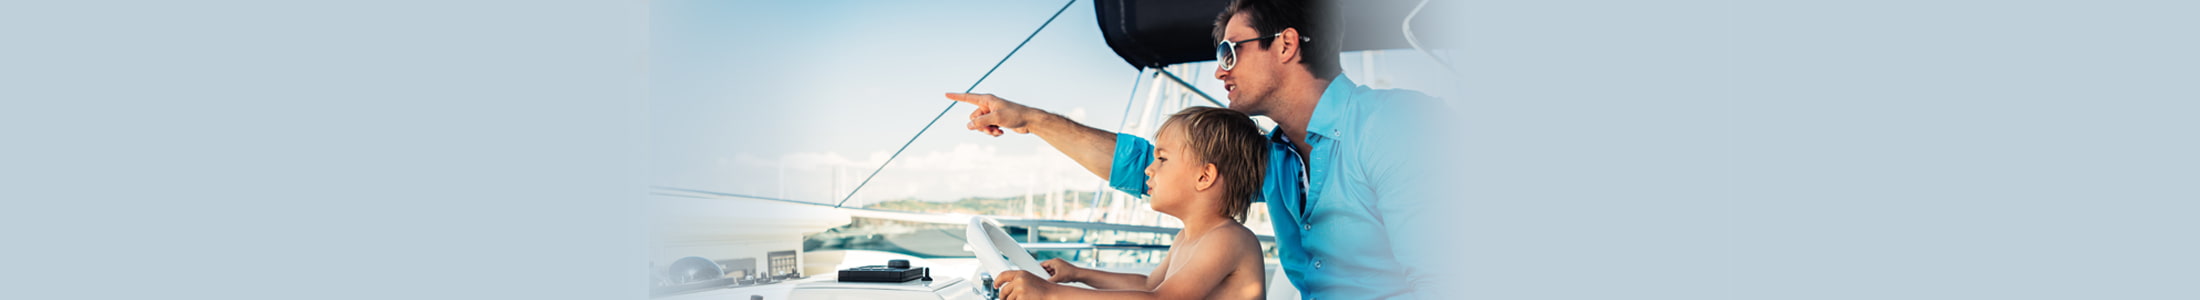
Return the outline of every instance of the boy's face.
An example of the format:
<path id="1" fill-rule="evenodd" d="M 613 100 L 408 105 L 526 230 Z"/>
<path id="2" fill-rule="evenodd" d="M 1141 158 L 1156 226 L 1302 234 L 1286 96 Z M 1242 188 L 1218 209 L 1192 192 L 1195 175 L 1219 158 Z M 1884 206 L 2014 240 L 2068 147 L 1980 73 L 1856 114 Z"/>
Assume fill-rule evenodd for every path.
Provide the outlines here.
<path id="1" fill-rule="evenodd" d="M 1155 159 L 1146 169 L 1148 192 L 1151 205 L 1154 210 L 1180 217 L 1195 205 L 1193 199 L 1199 199 L 1198 194 L 1219 191 L 1214 188 L 1218 178 L 1215 168 L 1210 164 L 1204 163 L 1204 158 L 1197 156 L 1196 152 L 1186 147 L 1185 137 L 1172 126 L 1162 129 L 1156 137 Z"/>

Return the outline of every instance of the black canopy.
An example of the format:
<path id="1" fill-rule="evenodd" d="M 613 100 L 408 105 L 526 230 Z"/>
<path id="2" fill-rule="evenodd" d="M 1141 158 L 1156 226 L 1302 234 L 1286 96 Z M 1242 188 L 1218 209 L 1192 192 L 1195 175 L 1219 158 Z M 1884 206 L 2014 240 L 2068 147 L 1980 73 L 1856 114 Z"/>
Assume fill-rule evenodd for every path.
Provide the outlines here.
<path id="1" fill-rule="evenodd" d="M 1101 30 L 1109 46 L 1128 63 L 1137 68 L 1158 67 L 1181 63 L 1214 60 L 1214 42 L 1211 35 L 1215 19 L 1231 0 L 1097 0 L 1094 5 Z M 1329 4 L 1326 10 L 1334 12 L 1341 27 L 1342 51 L 1410 48 L 1401 30 L 1404 19 L 1421 0 L 1364 0 Z M 1432 1 L 1414 20 L 1415 35 L 1424 47 L 1439 47 L 1447 43 L 1436 42 L 1438 34 L 1431 34 L 1429 29 L 1448 27 L 1438 24 L 1456 14 L 1438 13 L 1451 6 L 1446 1 Z M 1338 38 L 1312 37 L 1320 41 Z"/>

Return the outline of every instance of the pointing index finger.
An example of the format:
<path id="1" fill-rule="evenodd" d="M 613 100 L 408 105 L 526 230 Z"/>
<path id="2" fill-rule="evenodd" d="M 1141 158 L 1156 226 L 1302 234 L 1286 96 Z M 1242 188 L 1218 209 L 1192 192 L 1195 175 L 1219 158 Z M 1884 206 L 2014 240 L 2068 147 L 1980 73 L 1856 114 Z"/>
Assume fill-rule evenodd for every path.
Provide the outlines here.
<path id="1" fill-rule="evenodd" d="M 945 93 L 945 97 L 955 101 L 959 101 L 976 105 L 983 106 L 983 94 L 963 93 Z"/>

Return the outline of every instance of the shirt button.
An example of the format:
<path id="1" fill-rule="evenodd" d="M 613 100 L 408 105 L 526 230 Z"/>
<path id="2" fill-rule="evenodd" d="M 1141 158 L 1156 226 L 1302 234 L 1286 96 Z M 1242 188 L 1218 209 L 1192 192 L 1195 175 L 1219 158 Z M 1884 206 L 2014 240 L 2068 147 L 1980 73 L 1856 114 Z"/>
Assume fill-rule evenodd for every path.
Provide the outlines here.
<path id="1" fill-rule="evenodd" d="M 1315 260 L 1313 263 L 1313 267 L 1317 269 L 1321 269 L 1321 263 L 1319 260 Z"/>
<path id="2" fill-rule="evenodd" d="M 1309 224 L 1304 224 L 1306 225 L 1302 225 L 1302 230 L 1311 230 L 1311 225 Z"/>

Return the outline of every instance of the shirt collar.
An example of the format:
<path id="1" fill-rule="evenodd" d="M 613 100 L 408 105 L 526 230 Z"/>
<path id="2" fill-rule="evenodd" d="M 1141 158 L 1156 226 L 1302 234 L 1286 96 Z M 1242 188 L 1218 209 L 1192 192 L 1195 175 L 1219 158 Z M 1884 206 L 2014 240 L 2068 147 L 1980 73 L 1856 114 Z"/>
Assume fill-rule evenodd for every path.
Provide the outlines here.
<path id="1" fill-rule="evenodd" d="M 1342 74 L 1338 74 L 1323 91 L 1310 118 L 1307 128 L 1309 134 L 1333 139 L 1339 137 L 1343 131 L 1341 127 L 1345 121 L 1343 117 L 1348 114 L 1346 110 L 1352 98 L 1362 88 Z"/>

